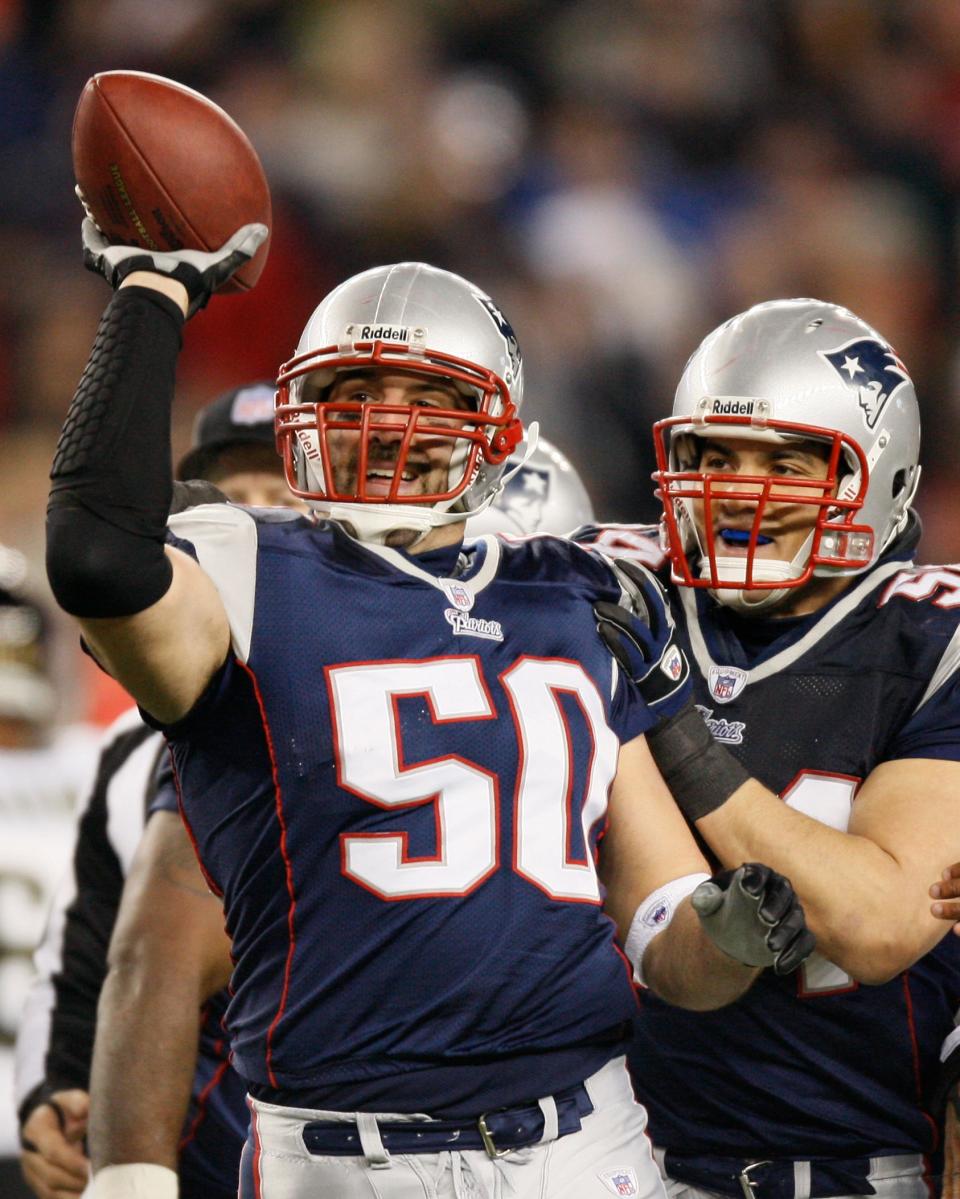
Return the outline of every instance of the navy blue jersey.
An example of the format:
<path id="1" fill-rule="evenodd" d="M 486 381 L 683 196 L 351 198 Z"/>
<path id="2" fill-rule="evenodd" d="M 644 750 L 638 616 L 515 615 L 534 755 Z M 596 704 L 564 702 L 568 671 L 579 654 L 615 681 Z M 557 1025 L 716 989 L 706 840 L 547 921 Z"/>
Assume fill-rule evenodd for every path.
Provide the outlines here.
<path id="1" fill-rule="evenodd" d="M 219 587 L 231 621 L 233 652 L 191 714 L 168 731 L 188 822 L 210 881 L 222 893 L 236 962 L 228 1017 L 236 1069 L 254 1085 L 329 1108 L 471 1113 L 560 1089 L 590 1074 L 617 1052 L 636 1005 L 625 962 L 603 911 L 594 860 L 620 747 L 654 723 L 639 697 L 622 684 L 596 632 L 591 602 L 620 598 L 619 584 L 603 560 L 559 539 L 540 537 L 509 545 L 493 537 L 419 557 L 362 546 L 334 526 L 220 506 L 192 510 L 170 523 Z"/>
<path id="2" fill-rule="evenodd" d="M 817 954 L 794 975 L 779 979 L 767 970 L 741 1000 L 716 1012 L 688 1014 L 645 993 L 630 1061 L 638 1095 L 649 1108 L 654 1142 L 678 1153 L 760 1157 L 850 1156 L 933 1151 L 938 1136 L 923 1104 L 936 1070 L 939 1047 L 960 1001 L 960 942 L 950 935 L 912 968 L 883 986 L 862 986 Z M 674 611 L 693 669 L 696 700 L 709 728 L 759 780 L 808 815 L 845 829 L 858 786 L 880 762 L 913 757 L 960 761 L 960 567 L 913 567 L 909 538 L 816 615 L 781 620 L 744 618 L 718 606 L 703 590 L 670 588 Z M 655 567 L 661 557 L 654 529 L 620 526 L 599 537 L 596 528 L 578 531 L 578 538 Z"/>

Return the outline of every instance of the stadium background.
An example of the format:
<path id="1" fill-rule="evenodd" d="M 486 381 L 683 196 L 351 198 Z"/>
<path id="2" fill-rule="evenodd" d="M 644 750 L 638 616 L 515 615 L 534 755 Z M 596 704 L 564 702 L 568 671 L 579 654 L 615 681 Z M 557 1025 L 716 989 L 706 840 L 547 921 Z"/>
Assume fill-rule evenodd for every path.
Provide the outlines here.
<path id="1" fill-rule="evenodd" d="M 320 296 L 345 275 L 385 261 L 420 258 L 466 275 L 488 290 L 510 316 L 528 363 L 525 411 L 576 463 L 602 519 L 652 519 L 650 422 L 666 412 L 685 358 L 712 325 L 759 300 L 804 294 L 849 305 L 891 339 L 916 381 L 924 420 L 923 561 L 960 559 L 957 291 L 960 181 L 960 4 L 948 0 L 177 0 L 0 0 L 0 541 L 27 554 L 33 591 L 45 597 L 42 557 L 46 477 L 56 438 L 106 298 L 104 284 L 79 266 L 79 206 L 73 196 L 69 146 L 72 111 L 87 76 L 102 69 L 141 69 L 169 76 L 209 94 L 238 120 L 261 153 L 274 195 L 272 257 L 254 293 L 217 302 L 193 322 L 180 371 L 174 448 L 185 449 L 195 407 L 226 387 L 276 371 Z M 122 700 L 77 653 L 72 630 L 60 621 L 54 656 L 63 720 L 103 723 Z M 0 868 L 0 1043 L 13 1038 L 23 979 L 22 949 L 35 936 L 41 906 L 9 902 Z M 15 1151 L 8 1104 L 0 1098 L 0 1158 Z M 43 887 L 65 851 L 37 842 Z M 0 1162 L 0 1194 L 18 1194 L 13 1168 Z"/>

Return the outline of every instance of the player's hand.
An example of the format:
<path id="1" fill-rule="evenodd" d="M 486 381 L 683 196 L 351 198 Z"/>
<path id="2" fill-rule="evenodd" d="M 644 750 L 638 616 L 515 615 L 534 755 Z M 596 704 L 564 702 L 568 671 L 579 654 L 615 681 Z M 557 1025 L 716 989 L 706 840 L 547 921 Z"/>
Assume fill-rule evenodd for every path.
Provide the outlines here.
<path id="1" fill-rule="evenodd" d="M 218 250 L 207 252 L 194 250 L 152 251 L 133 246 L 110 244 L 89 216 L 82 222 L 83 261 L 87 268 L 102 275 L 114 290 L 134 271 L 152 272 L 174 279 L 184 286 L 189 297 L 188 318 L 208 303 L 213 292 L 229 279 L 242 265 L 251 259 L 268 235 L 267 227 L 257 222 L 243 226 Z"/>
<path id="2" fill-rule="evenodd" d="M 685 655 L 675 639 L 675 629 L 664 590 L 652 573 L 638 563 L 618 558 L 613 564 L 623 592 L 621 604 L 599 601 L 594 606 L 598 633 L 623 671 L 639 690 L 644 700 L 657 716 L 666 717 L 675 714 L 687 699 L 689 691 L 689 666 Z"/>
<path id="3" fill-rule="evenodd" d="M 940 880 L 930 886 L 929 893 L 935 902 L 931 903 L 931 912 L 935 917 L 955 922 L 954 932 L 960 935 L 960 888 L 960 863 L 955 863 L 944 870 Z"/>
<path id="4" fill-rule="evenodd" d="M 34 1108 L 23 1125 L 21 1136 L 23 1146 L 20 1158 L 22 1172 L 26 1182 L 38 1199 L 62 1199 L 82 1193 L 89 1181 L 90 1164 L 83 1150 L 83 1139 L 86 1132 L 89 1109 L 89 1096 L 84 1090 L 75 1089 L 54 1092 L 47 1101 Z"/>
<path id="5" fill-rule="evenodd" d="M 803 909 L 788 879 L 761 863 L 747 863 L 734 870 L 724 870 L 699 885 L 690 898 L 706 933 L 724 953 L 747 966 L 772 967 L 777 975 L 785 975 L 796 969 L 815 949 L 815 937 L 806 926 Z"/>

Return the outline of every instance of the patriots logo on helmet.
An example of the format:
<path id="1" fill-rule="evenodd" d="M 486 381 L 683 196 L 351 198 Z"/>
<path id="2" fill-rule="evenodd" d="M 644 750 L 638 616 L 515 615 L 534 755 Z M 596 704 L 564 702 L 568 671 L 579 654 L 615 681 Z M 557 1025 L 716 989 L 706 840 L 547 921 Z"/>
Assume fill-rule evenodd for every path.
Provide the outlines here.
<path id="1" fill-rule="evenodd" d="M 541 526 L 544 507 L 548 501 L 550 490 L 550 477 L 549 472 L 525 465 L 506 484 L 496 505 L 507 515 L 513 519 L 521 532 L 529 534 L 534 532 Z"/>
<path id="2" fill-rule="evenodd" d="M 897 390 L 911 381 L 903 365 L 890 348 L 875 339 L 862 338 L 850 341 L 832 351 L 818 351 L 819 355 L 831 365 L 847 386 L 857 391 L 859 404 L 867 427 L 872 430 L 876 425 L 882 411 Z"/>
<path id="3" fill-rule="evenodd" d="M 497 327 L 507 346 L 507 352 L 515 380 L 519 373 L 522 361 L 518 341 L 512 327 L 500 309 L 487 296 L 478 294 L 476 298 L 489 314 Z"/>

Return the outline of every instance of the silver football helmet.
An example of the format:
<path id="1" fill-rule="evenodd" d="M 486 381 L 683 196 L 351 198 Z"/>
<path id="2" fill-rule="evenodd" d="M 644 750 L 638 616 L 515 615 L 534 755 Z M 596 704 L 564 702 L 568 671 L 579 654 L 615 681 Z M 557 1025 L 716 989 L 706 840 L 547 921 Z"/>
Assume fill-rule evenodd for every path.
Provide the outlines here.
<path id="1" fill-rule="evenodd" d="M 749 613 L 772 608 L 790 589 L 802 586 L 814 576 L 855 575 L 870 568 L 906 523 L 919 477 L 919 411 L 913 383 L 895 352 L 873 328 L 842 307 L 806 298 L 760 303 L 711 332 L 689 359 L 677 389 L 672 416 L 654 424 L 658 492 L 664 508 L 662 527 L 675 583 L 709 588 L 719 602 Z M 779 444 L 800 441 L 823 443 L 827 466 L 825 478 L 805 479 L 768 475 L 747 476 L 701 469 L 700 451 L 704 438 L 750 439 Z M 811 533 L 790 562 L 758 555 L 757 548 L 769 540 L 762 531 L 773 510 L 785 505 L 809 505 Z M 714 529 L 717 505 L 732 498 L 753 509 L 750 530 L 740 530 L 740 554 L 722 555 L 711 537 L 703 545 L 694 514 L 700 508 L 703 529 Z"/>
<path id="2" fill-rule="evenodd" d="M 278 379 L 276 422 L 277 441 L 291 490 L 318 510 L 350 524 L 361 539 L 380 543 L 395 529 L 416 529 L 421 537 L 431 528 L 483 510 L 497 495 L 508 458 L 522 439 L 522 428 L 517 413 L 522 397 L 522 361 L 514 331 L 491 299 L 466 279 L 422 263 L 410 262 L 375 268 L 348 279 L 323 300 L 308 320 L 294 357 L 282 367 Z M 374 370 L 438 376 L 465 396 L 467 407 L 443 409 L 327 398 L 337 372 Z M 411 446 L 431 442 L 453 442 L 445 487 L 411 496 L 402 493 L 403 472 L 412 470 Z M 346 432 L 356 436 L 359 445 L 356 478 L 349 490 L 338 489 L 331 460 L 331 440 Z M 382 475 L 371 485 L 366 467 L 368 448 L 375 438 L 399 443 L 392 479 L 385 486 Z"/>
<path id="3" fill-rule="evenodd" d="M 595 517 L 589 496 L 579 475 L 567 457 L 541 434 L 532 453 L 527 458 L 522 447 L 510 457 L 504 486 L 485 510 L 468 518 L 465 535 L 472 537 L 493 533 L 520 536 L 543 533 L 563 536 L 583 524 L 593 523 Z"/>

